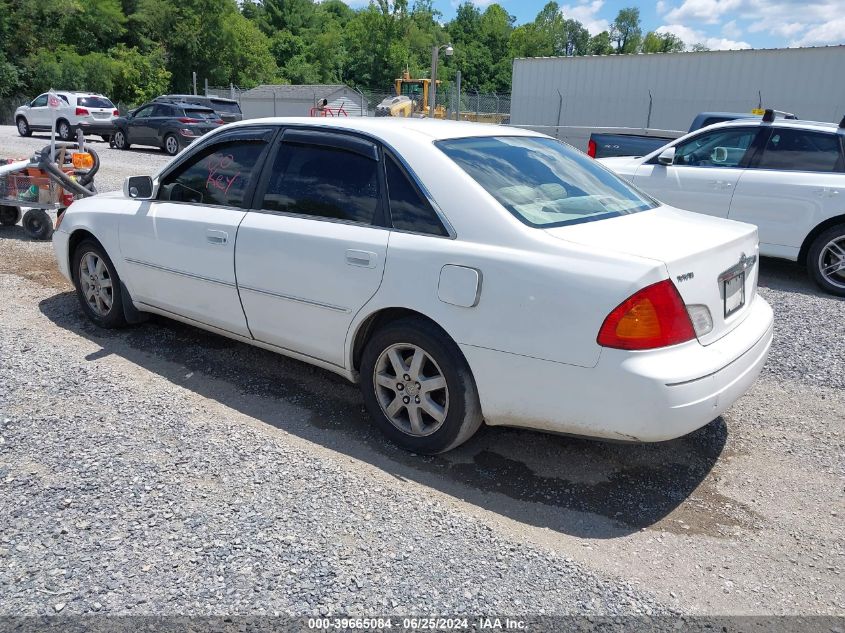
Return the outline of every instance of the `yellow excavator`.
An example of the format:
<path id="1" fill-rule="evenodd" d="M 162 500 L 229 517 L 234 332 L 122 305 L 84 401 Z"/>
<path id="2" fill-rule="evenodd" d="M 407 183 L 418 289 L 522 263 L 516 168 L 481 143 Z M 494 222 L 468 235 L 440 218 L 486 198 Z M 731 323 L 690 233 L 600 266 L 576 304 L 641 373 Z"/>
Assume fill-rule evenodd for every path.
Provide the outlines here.
<path id="1" fill-rule="evenodd" d="M 412 117 L 428 117 L 430 112 L 429 101 L 429 92 L 431 79 L 412 79 L 407 69 L 401 78 L 395 79 L 395 96 L 388 97 L 376 106 L 375 116 Z M 446 111 L 444 106 L 440 105 L 435 108 L 434 117 L 442 119 L 446 118 Z M 437 84 L 438 90 L 441 83 L 438 79 Z"/>

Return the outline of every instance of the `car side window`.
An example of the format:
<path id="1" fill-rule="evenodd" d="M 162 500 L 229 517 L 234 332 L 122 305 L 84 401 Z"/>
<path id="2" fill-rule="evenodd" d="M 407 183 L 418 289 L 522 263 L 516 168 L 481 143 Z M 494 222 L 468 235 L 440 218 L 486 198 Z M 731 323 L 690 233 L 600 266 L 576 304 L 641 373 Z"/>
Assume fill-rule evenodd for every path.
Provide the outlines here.
<path id="1" fill-rule="evenodd" d="M 390 156 L 386 156 L 386 177 L 391 218 L 393 227 L 397 229 L 440 236 L 447 236 L 447 232 L 434 209 L 394 159 Z"/>
<path id="2" fill-rule="evenodd" d="M 794 129 L 784 129 L 774 128 L 756 165 L 757 168 L 796 171 L 831 172 L 836 171 L 841 159 L 841 147 L 839 137 L 835 134 Z"/>
<path id="3" fill-rule="evenodd" d="M 150 105 L 142 108 L 135 113 L 134 118 L 138 119 L 139 118 L 146 118 L 151 117 L 155 106 Z"/>
<path id="4" fill-rule="evenodd" d="M 164 105 L 156 105 L 153 109 L 151 116 L 156 117 L 168 117 L 172 115 L 172 110 L 170 106 Z"/>
<path id="5" fill-rule="evenodd" d="M 262 205 L 264 210 L 279 211 L 372 224 L 375 220 L 379 207 L 380 198 L 378 172 L 380 163 L 355 152 L 329 146 L 282 143 L 276 157 Z"/>
<path id="6" fill-rule="evenodd" d="M 757 133 L 757 128 L 742 128 L 730 127 L 703 133 L 693 138 L 676 145 L 674 164 L 686 166 L 717 167 L 738 167 Z"/>
<path id="7" fill-rule="evenodd" d="M 245 197 L 250 184 L 257 174 L 256 166 L 267 144 L 264 140 L 247 140 L 244 139 L 218 143 L 199 151 L 173 172 L 166 176 L 159 189 L 158 200 L 238 207 L 245 208 L 249 202 Z"/>
<path id="8" fill-rule="evenodd" d="M 46 94 L 42 94 L 32 101 L 31 107 L 42 107 L 47 105 L 48 95 Z"/>

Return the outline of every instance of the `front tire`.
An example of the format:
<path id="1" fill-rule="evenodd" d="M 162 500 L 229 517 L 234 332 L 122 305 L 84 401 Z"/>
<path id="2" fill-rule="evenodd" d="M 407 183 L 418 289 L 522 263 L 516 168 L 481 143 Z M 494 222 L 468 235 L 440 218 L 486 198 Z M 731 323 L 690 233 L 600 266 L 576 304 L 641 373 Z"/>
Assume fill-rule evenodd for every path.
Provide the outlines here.
<path id="1" fill-rule="evenodd" d="M 12 226 L 17 224 L 21 219 L 21 211 L 19 207 L 4 205 L 0 205 L 0 225 L 5 226 Z"/>
<path id="2" fill-rule="evenodd" d="M 467 363 L 456 344 L 437 326 L 423 319 L 405 318 L 391 323 L 376 332 L 368 342 L 362 355 L 360 384 L 365 403 L 376 424 L 389 439 L 408 451 L 423 454 L 435 454 L 447 451 L 463 443 L 477 431 L 483 420 L 476 386 Z"/>
<path id="3" fill-rule="evenodd" d="M 127 325 L 123 309 L 120 279 L 110 259 L 100 244 L 92 239 L 82 240 L 75 250 L 71 263 L 71 268 L 74 284 L 80 304 L 87 317 L 95 324 L 106 329 L 118 328 Z"/>
<path id="4" fill-rule="evenodd" d="M 73 131 L 70 125 L 67 121 L 63 120 L 59 120 L 57 124 L 57 131 L 59 138 L 63 141 L 70 141 L 73 135 Z"/>
<path id="5" fill-rule="evenodd" d="M 29 209 L 23 216 L 22 224 L 25 231 L 30 237 L 36 240 L 49 240 L 52 236 L 54 231 L 52 220 L 48 214 L 43 209 Z"/>
<path id="6" fill-rule="evenodd" d="M 23 137 L 28 137 L 32 135 L 32 131 L 28 124 L 27 120 L 22 116 L 17 118 L 16 124 L 19 135 Z"/>
<path id="7" fill-rule="evenodd" d="M 127 150 L 131 147 L 126 134 L 123 130 L 117 129 L 113 136 L 113 140 L 115 148 L 122 150 Z"/>
<path id="8" fill-rule="evenodd" d="M 818 235 L 813 242 L 808 252 L 807 259 L 808 272 L 819 287 L 828 293 L 838 296 L 845 297 L 845 223 L 830 227 Z"/>
<path id="9" fill-rule="evenodd" d="M 178 140 L 174 134 L 168 134 L 164 139 L 164 149 L 167 154 L 171 156 L 174 156 L 179 153 L 179 144 Z"/>

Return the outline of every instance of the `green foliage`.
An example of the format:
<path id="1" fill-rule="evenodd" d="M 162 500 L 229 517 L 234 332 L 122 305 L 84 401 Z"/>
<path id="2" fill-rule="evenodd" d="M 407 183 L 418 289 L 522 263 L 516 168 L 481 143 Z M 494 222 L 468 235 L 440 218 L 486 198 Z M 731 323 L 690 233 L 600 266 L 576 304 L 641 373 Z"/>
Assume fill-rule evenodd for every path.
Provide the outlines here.
<path id="1" fill-rule="evenodd" d="M 502 4 L 492 3 L 483 10 L 469 0 L 458 5 L 454 19 L 445 24 L 430 0 L 373 0 L 358 10 L 339 0 L 83 0 L 0 0 L 0 97 L 22 92 L 33 95 L 52 88 L 100 91 L 123 103 L 136 104 L 165 92 L 188 92 L 192 85 L 192 73 L 214 85 L 234 84 L 246 88 L 262 83 L 342 83 L 378 91 L 392 90 L 394 80 L 406 69 L 415 77 L 429 77 L 433 47 L 451 43 L 455 49 L 452 57 L 440 55 L 438 77 L 448 86 L 460 69 L 466 90 L 510 92 L 513 57 L 684 51 L 684 43 L 673 34 L 650 32 L 643 37 L 638 8 L 623 8 L 609 30 L 591 37 L 581 23 L 564 15 L 558 2 L 549 1 L 531 22 L 517 26 Z M 692 50 L 704 49 L 699 43 Z"/>
<path id="2" fill-rule="evenodd" d="M 671 33 L 659 33 L 651 31 L 643 38 L 642 49 L 642 53 L 660 53 L 683 52 L 685 49 L 685 44 L 680 38 Z"/>
<path id="3" fill-rule="evenodd" d="M 610 29 L 610 39 L 615 45 L 617 53 L 634 53 L 638 51 L 642 41 L 642 32 L 640 24 L 640 18 L 639 9 L 634 7 L 620 9 Z"/>

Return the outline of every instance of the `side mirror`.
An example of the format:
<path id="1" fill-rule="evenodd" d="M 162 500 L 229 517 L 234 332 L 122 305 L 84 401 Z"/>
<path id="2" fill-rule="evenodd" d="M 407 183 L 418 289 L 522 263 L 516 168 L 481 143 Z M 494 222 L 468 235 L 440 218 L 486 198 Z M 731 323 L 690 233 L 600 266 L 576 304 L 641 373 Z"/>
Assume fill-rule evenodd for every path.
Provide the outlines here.
<path id="1" fill-rule="evenodd" d="M 675 157 L 675 147 L 669 147 L 664 150 L 659 154 L 658 159 L 658 163 L 665 166 L 672 165 L 674 161 Z"/>
<path id="2" fill-rule="evenodd" d="M 154 187 L 152 178 L 149 176 L 132 176 L 125 179 L 123 187 L 123 192 L 125 196 L 133 199 L 144 200 L 148 200 L 153 198 Z"/>

